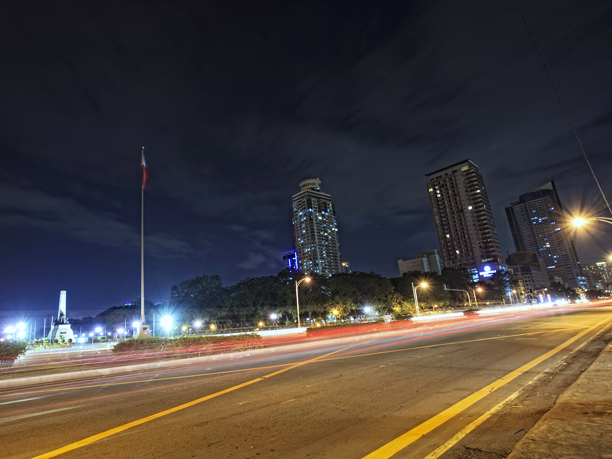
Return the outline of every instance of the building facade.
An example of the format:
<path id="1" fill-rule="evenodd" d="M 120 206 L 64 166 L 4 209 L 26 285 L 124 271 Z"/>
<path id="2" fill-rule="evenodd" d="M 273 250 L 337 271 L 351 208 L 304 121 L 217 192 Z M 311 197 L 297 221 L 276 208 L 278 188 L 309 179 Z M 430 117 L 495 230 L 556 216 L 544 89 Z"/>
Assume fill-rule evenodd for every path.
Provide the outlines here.
<path id="1" fill-rule="evenodd" d="M 416 258 L 408 260 L 398 260 L 398 265 L 400 277 L 405 273 L 417 271 L 426 273 L 427 272 L 436 273 L 440 275 L 442 271 L 442 262 L 439 250 L 433 249 L 435 250 L 426 251 L 418 254 Z"/>
<path id="2" fill-rule="evenodd" d="M 294 244 L 301 271 L 306 274 L 314 273 L 325 275 L 330 275 L 343 272 L 339 243 L 335 208 L 330 195 L 321 191 L 321 181 L 317 179 L 310 179 L 300 182 L 301 191 L 293 196 L 293 224 Z"/>
<path id="3" fill-rule="evenodd" d="M 598 262 L 591 265 L 582 265 L 582 271 L 587 282 L 588 288 L 606 290 L 610 281 L 610 277 L 607 264 L 606 262 Z"/>
<path id="4" fill-rule="evenodd" d="M 550 278 L 559 277 L 563 283 L 571 287 L 578 287 L 585 281 L 582 277 L 578 259 L 573 243 L 566 227 L 567 219 L 562 207 L 554 182 L 552 180 L 539 189 L 521 196 L 518 201 L 511 203 L 506 209 L 506 213 L 517 252 L 528 251 L 533 253 L 543 260 Z"/>
<path id="5" fill-rule="evenodd" d="M 468 159 L 426 175 L 428 192 L 440 248 L 440 256 L 445 267 L 468 270 L 472 273 L 474 280 L 478 280 L 478 276 L 486 278 L 491 276 L 497 269 L 504 268 L 504 260 L 483 176 L 474 162 Z"/>
<path id="6" fill-rule="evenodd" d="M 521 282 L 526 293 L 532 293 L 538 290 L 549 287 L 551 283 L 548 274 L 546 267 L 541 259 L 538 258 L 534 253 L 526 251 L 511 253 L 506 260 L 507 265 Z"/>

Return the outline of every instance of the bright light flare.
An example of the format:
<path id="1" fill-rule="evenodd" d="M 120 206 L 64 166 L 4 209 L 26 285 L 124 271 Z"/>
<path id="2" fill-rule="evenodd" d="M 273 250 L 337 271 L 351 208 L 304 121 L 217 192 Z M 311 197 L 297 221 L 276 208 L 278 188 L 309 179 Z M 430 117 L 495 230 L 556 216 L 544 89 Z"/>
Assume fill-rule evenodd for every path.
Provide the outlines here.
<path id="1" fill-rule="evenodd" d="M 195 323 L 193 324 L 195 328 L 200 328 L 202 326 L 202 322 L 201 320 L 197 320 L 193 322 Z"/>
<path id="2" fill-rule="evenodd" d="M 119 328 L 118 330 L 117 328 L 117 333 L 119 334 L 123 334 L 125 333 L 125 329 L 123 328 Z"/>
<path id="3" fill-rule="evenodd" d="M 307 282 L 310 282 L 311 280 L 311 278 L 310 277 L 306 277 L 303 279 Z"/>
<path id="4" fill-rule="evenodd" d="M 140 327 L 140 323 L 139 321 L 135 321 L 132 323 L 132 327 L 134 328 L 138 328 Z"/>
<path id="5" fill-rule="evenodd" d="M 26 329 L 26 324 L 23 322 L 19 322 L 16 326 L 17 330 L 22 331 Z"/>
<path id="6" fill-rule="evenodd" d="M 573 222 L 572 222 L 574 226 L 579 227 L 580 227 L 584 226 L 587 222 L 587 220 L 581 217 L 576 217 L 578 218 L 574 218 Z"/>
<path id="7" fill-rule="evenodd" d="M 373 310 L 371 306 L 365 306 L 363 309 L 364 313 L 366 314 L 370 314 L 372 311 Z"/>
<path id="8" fill-rule="evenodd" d="M 11 326 L 7 326 L 4 330 L 4 333 L 9 334 L 14 334 L 17 330 L 15 326 L 9 325 Z"/>
<path id="9" fill-rule="evenodd" d="M 98 326 L 96 327 L 95 328 L 95 332 L 97 333 L 101 333 L 102 331 L 102 327 Z"/>
<path id="10" fill-rule="evenodd" d="M 274 321 L 275 320 L 279 317 L 278 316 L 276 313 L 271 313 L 270 315 L 270 319 Z"/>
<path id="11" fill-rule="evenodd" d="M 170 316 L 163 316 L 160 321 L 161 325 L 165 330 L 169 332 L 172 327 L 173 323 L 173 318 Z"/>
<path id="12" fill-rule="evenodd" d="M 429 287 L 427 286 L 429 285 L 425 282 L 422 282 L 420 285 L 420 287 L 425 288 Z"/>

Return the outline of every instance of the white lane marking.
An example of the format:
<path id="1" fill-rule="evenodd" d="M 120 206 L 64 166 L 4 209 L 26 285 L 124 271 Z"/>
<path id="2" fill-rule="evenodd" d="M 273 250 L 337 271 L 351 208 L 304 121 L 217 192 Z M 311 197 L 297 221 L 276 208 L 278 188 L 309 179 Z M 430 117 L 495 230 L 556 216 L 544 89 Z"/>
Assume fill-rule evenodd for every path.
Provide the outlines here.
<path id="1" fill-rule="evenodd" d="M 0 403 L 0 405 L 5 405 L 10 404 L 23 402 L 27 401 L 36 400 L 44 397 L 33 397 L 35 398 L 30 398 L 18 400 L 7 402 Z"/>
<path id="2" fill-rule="evenodd" d="M 68 408 L 64 408 L 52 410 L 36 413 L 15 416 L 3 419 L 0 420 L 0 423 L 4 423 L 19 420 L 43 415 L 62 411 L 69 410 L 76 408 L 77 407 L 66 407 Z"/>

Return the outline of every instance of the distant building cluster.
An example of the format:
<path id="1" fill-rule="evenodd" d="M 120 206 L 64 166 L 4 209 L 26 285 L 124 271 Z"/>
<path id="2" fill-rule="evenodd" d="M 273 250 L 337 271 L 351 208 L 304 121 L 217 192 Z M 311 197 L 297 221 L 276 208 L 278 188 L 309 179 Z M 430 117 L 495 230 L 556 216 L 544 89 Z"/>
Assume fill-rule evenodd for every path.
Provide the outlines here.
<path id="1" fill-rule="evenodd" d="M 484 179 L 477 164 L 468 159 L 427 174 L 427 188 L 440 250 L 432 250 L 420 253 L 413 259 L 397 261 L 400 275 L 409 272 L 440 272 L 443 267 L 468 270 L 474 282 L 487 282 L 497 271 L 512 272 L 520 281 L 522 293 L 533 293 L 547 288 L 555 281 L 568 287 L 595 288 L 610 291 L 612 277 L 605 262 L 581 266 L 571 236 L 567 230 L 568 215 L 564 211 L 554 182 L 550 181 L 540 188 L 522 195 L 505 208 L 516 251 L 504 259 Z"/>
<path id="2" fill-rule="evenodd" d="M 437 236 L 439 248 L 420 252 L 415 258 L 398 260 L 399 276 L 410 272 L 441 273 L 444 267 L 465 270 L 470 273 L 473 282 L 487 282 L 498 272 L 511 272 L 519 281 L 522 294 L 536 293 L 550 287 L 552 283 L 559 283 L 568 287 L 595 288 L 610 291 L 612 276 L 605 262 L 581 266 L 571 236 L 567 230 L 568 216 L 564 210 L 554 182 L 550 181 L 538 189 L 519 196 L 518 200 L 509 204 L 505 209 L 516 251 L 504 258 L 484 178 L 477 164 L 468 159 L 427 174 L 426 184 Z M 290 273 L 319 274 L 327 276 L 339 273 L 351 273 L 351 264 L 341 258 L 335 207 L 329 194 L 322 192 L 320 179 L 308 179 L 299 183 L 300 191 L 293 196 L 292 220 L 294 249 L 283 253 L 283 265 Z"/>

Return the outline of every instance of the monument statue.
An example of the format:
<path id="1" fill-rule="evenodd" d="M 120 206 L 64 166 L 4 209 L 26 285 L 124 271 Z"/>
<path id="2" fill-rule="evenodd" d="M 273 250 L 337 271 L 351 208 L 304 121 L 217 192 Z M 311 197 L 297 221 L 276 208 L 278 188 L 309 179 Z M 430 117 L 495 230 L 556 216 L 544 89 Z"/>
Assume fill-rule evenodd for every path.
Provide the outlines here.
<path id="1" fill-rule="evenodd" d="M 50 342 L 54 343 L 56 339 L 60 343 L 64 342 L 67 343 L 74 342 L 74 334 L 67 318 L 66 301 L 66 290 L 61 290 L 60 295 L 58 314 L 57 318 L 53 323 L 49 335 Z"/>

